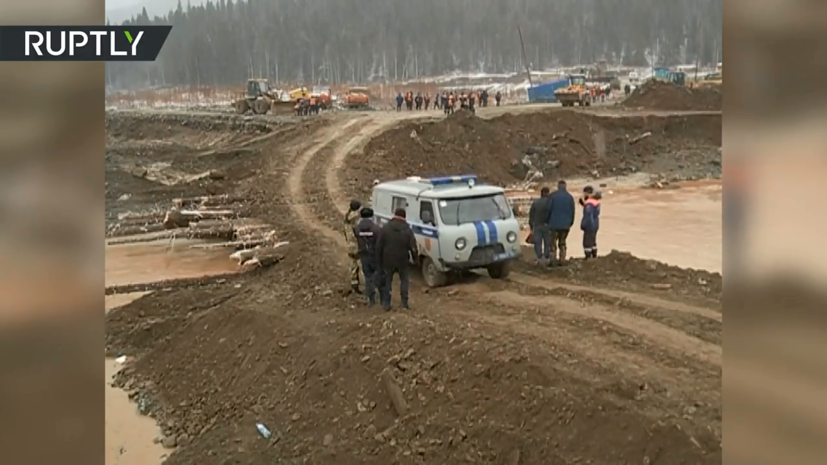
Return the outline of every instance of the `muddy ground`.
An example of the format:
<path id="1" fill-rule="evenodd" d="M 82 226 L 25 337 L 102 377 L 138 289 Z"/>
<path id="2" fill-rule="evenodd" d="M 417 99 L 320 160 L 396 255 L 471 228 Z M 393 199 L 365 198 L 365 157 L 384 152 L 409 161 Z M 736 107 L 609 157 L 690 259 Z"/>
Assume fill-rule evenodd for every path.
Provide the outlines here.
<path id="1" fill-rule="evenodd" d="M 457 173 L 474 173 L 487 183 L 509 185 L 525 180 L 532 166 L 544 174 L 541 182 L 554 183 L 559 179 L 620 176 L 638 172 L 647 172 L 674 179 L 699 179 L 721 177 L 721 114 L 681 115 L 649 115 L 635 116 L 599 115 L 571 110 L 511 114 L 484 119 L 463 110 L 438 121 L 425 122 L 415 121 L 400 125 L 369 142 L 362 155 L 352 157 L 346 167 L 345 186 L 363 196 L 368 194 L 374 179 L 395 179 L 413 175 L 445 175 Z"/>
<path id="2" fill-rule="evenodd" d="M 249 117 L 215 114 L 192 115 L 168 112 L 130 112 L 108 111 L 105 119 L 107 138 L 105 166 L 105 195 L 107 222 L 111 223 L 121 213 L 167 208 L 174 198 L 224 194 L 235 191 L 242 181 L 256 175 L 262 162 L 262 149 L 270 154 L 288 146 L 292 142 L 311 135 L 316 127 L 324 123 L 319 119 L 299 121 L 275 117 Z"/>
<path id="3" fill-rule="evenodd" d="M 667 82 L 650 80 L 638 88 L 620 104 L 626 108 L 656 110 L 687 111 L 721 111 L 723 106 L 723 88 L 719 86 L 713 86 L 693 88 L 688 86 L 680 86 Z"/>
<path id="4" fill-rule="evenodd" d="M 325 121 L 297 123 L 301 137 L 273 138 L 247 145 L 252 151 L 233 164 L 192 168 L 237 170 L 221 188 L 247 197 L 251 215 L 278 226 L 291 243 L 283 261 L 269 269 L 199 286 L 156 291 L 107 315 L 106 354 L 136 357 L 116 379 L 179 445 L 167 464 L 371 463 L 634 464 L 709 464 L 721 462 L 721 275 L 685 270 L 615 254 L 552 273 L 521 264 L 506 282 L 475 275 L 454 286 L 428 291 L 415 279 L 410 312 L 368 310 L 357 296 L 347 294 L 347 272 L 338 220 L 356 185 L 347 182 L 364 159 L 361 153 L 376 154 L 371 137 L 388 140 L 387 130 L 417 116 L 379 113 L 337 115 Z M 190 137 L 190 127 L 136 121 L 119 123 L 134 128 L 130 134 L 148 134 L 166 127 L 165 140 Z M 175 188 L 160 187 L 146 201 L 141 186 L 113 182 L 107 169 L 108 187 L 148 204 L 157 196 L 174 196 Z M 186 149 L 157 152 L 176 166 L 188 166 L 203 148 L 197 135 Z M 227 151 L 251 137 L 235 127 L 220 146 Z M 111 145 L 145 144 L 124 132 L 109 135 Z M 390 161 L 365 177 L 389 178 L 398 174 Z M 555 112 L 530 116 L 544 122 L 559 118 L 592 118 Z M 440 125 L 490 124 L 456 115 Z M 407 408 L 394 407 L 387 385 L 400 392 Z M 273 436 L 266 440 L 256 431 L 255 422 L 266 424 Z M 194 181 L 186 188 L 204 191 L 211 181 Z M 444 149 L 462 154 L 461 141 L 451 141 Z M 523 130 L 526 140 L 538 136 L 514 123 L 512 134 Z M 427 170 L 441 159 L 431 155 L 422 166 Z M 711 146 L 721 133 L 701 140 Z M 497 117 L 497 109 L 481 116 Z M 145 123 L 157 129 L 139 129 Z"/>

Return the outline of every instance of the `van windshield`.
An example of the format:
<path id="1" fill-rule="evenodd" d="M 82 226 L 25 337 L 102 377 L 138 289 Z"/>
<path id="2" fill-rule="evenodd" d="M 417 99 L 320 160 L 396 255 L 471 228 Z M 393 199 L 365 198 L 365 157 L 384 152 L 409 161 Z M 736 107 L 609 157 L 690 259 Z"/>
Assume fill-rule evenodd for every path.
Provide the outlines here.
<path id="1" fill-rule="evenodd" d="M 438 202 L 442 223 L 448 225 L 457 225 L 481 221 L 507 219 L 511 217 L 512 213 L 504 194 L 494 194 L 496 195 L 461 198 L 442 199 Z"/>

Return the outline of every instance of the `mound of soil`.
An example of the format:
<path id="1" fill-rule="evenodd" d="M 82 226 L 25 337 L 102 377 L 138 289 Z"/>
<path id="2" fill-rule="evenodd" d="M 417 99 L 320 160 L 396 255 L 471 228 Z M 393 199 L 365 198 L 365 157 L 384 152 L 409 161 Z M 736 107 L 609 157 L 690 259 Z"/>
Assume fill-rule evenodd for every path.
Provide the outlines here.
<path id="1" fill-rule="evenodd" d="M 722 88 L 716 87 L 709 87 L 691 88 L 666 82 L 651 80 L 639 87 L 627 98 L 622 103 L 623 107 L 632 108 L 671 111 L 722 111 L 723 99 Z"/>
<path id="2" fill-rule="evenodd" d="M 158 419 L 166 436 L 173 437 L 180 446 L 168 460 L 168 464 L 211 463 L 267 464 L 278 458 L 289 463 L 548 463 L 549 454 L 565 462 L 574 457 L 590 463 L 644 463 L 675 455 L 697 463 L 714 463 L 666 416 L 660 422 L 637 411 L 640 401 L 659 394 L 655 386 L 616 377 L 604 367 L 574 356 L 563 348 L 504 333 L 495 328 L 429 315 L 378 314 L 356 310 L 335 293 L 296 292 L 296 270 L 303 266 L 300 260 L 292 259 L 237 289 L 232 283 L 149 295 L 107 316 L 107 354 L 127 353 L 137 357 L 117 377 L 116 384 L 126 389 L 142 411 Z M 462 301 L 430 294 L 429 307 L 462 307 Z M 716 449 L 716 438 L 701 431 L 695 440 L 706 450 Z M 387 385 L 395 385 L 407 408 L 400 412 Z M 254 424 L 263 423 L 273 435 L 269 440 L 261 437 Z M 584 377 L 583 373 L 599 373 L 599 378 Z"/>
<path id="3" fill-rule="evenodd" d="M 532 168 L 542 172 L 544 182 L 552 182 L 560 178 L 613 176 L 637 172 L 678 173 L 689 179 L 720 176 L 721 119 L 720 115 L 615 117 L 599 116 L 573 111 L 556 111 L 509 114 L 488 120 L 482 119 L 466 111 L 460 111 L 437 122 L 416 122 L 402 125 L 382 134 L 370 142 L 362 153 L 352 155 L 341 182 L 354 194 L 368 195 L 374 179 L 386 180 L 415 175 L 432 176 L 474 173 L 487 183 L 506 185 L 524 181 Z"/>
<path id="4" fill-rule="evenodd" d="M 599 284 L 609 282 L 622 283 L 626 288 L 630 282 L 644 286 L 649 285 L 651 289 L 668 291 L 682 295 L 698 295 L 710 298 L 717 302 L 722 302 L 723 293 L 722 274 L 703 270 L 687 269 L 669 265 L 653 260 L 648 260 L 635 257 L 629 253 L 612 250 L 608 255 L 601 257 L 597 260 L 577 261 L 579 265 L 574 273 L 578 281 L 590 284 Z"/>

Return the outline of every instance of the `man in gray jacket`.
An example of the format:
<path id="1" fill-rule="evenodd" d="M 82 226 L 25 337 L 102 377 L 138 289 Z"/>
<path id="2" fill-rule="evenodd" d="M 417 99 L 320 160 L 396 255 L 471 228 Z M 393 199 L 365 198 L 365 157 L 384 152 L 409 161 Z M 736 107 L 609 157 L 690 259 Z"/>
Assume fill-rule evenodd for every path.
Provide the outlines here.
<path id="1" fill-rule="evenodd" d="M 547 263 L 551 255 L 551 236 L 548 222 L 550 213 L 549 190 L 548 186 L 541 189 L 541 197 L 532 202 L 529 212 L 529 225 L 533 240 L 535 254 L 538 264 L 544 261 Z"/>

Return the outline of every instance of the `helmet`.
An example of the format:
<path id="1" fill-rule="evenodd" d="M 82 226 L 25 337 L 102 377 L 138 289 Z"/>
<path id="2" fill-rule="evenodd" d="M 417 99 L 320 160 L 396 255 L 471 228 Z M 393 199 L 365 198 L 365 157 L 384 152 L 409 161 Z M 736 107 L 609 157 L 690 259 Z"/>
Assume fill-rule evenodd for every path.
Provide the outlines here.
<path id="1" fill-rule="evenodd" d="M 361 207 L 361 203 L 357 200 L 352 200 L 350 203 L 350 211 L 356 211 L 360 209 Z"/>

